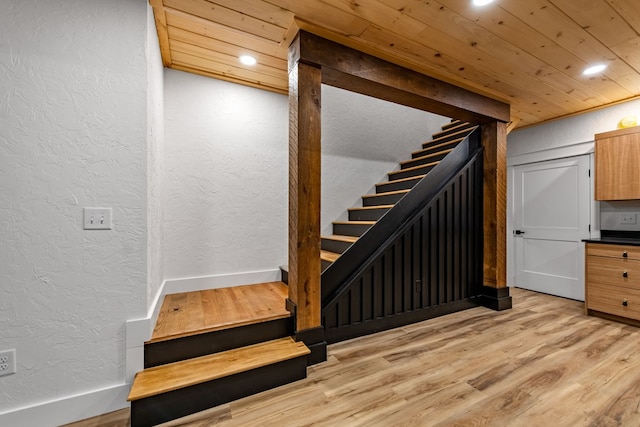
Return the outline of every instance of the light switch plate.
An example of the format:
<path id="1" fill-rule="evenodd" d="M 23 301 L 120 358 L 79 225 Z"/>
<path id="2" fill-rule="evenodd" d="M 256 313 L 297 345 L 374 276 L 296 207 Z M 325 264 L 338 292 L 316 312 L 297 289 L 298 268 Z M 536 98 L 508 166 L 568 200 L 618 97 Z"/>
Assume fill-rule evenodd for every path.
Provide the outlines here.
<path id="1" fill-rule="evenodd" d="M 83 210 L 83 228 L 86 230 L 108 230 L 112 229 L 112 208 L 90 207 L 85 207 Z"/>

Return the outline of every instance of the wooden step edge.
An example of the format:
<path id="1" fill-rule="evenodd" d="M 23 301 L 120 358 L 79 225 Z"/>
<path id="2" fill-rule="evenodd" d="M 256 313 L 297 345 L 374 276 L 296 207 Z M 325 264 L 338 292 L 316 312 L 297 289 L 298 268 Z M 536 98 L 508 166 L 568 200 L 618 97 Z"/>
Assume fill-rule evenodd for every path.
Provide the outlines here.
<path id="1" fill-rule="evenodd" d="M 440 155 L 445 154 L 447 154 L 454 150 L 453 149 L 453 148 L 449 149 L 448 149 L 440 151 L 423 156 L 415 158 L 401 162 L 400 165 L 402 165 L 414 162 L 419 161 Z"/>
<path id="2" fill-rule="evenodd" d="M 335 221 L 331 224 L 346 225 L 373 225 L 377 222 L 375 221 Z"/>
<path id="3" fill-rule="evenodd" d="M 467 122 L 465 122 L 455 126 L 453 126 L 445 130 L 440 131 L 435 133 L 432 135 L 433 139 L 437 139 L 440 136 L 448 133 L 453 134 L 454 134 L 463 130 L 470 129 L 471 129 L 475 126 Z"/>
<path id="4" fill-rule="evenodd" d="M 287 314 L 283 313 L 282 314 L 278 314 L 249 319 L 242 321 L 236 321 L 223 323 L 210 327 L 205 327 L 191 330 L 179 333 L 164 335 L 156 338 L 152 338 L 144 344 L 151 344 L 192 336 L 215 332 L 228 329 L 252 325 L 291 317 L 291 313 Z"/>
<path id="5" fill-rule="evenodd" d="M 408 172 L 414 170 L 429 166 L 434 166 L 440 163 L 440 161 L 436 161 L 434 162 L 433 162 L 408 168 L 403 169 L 395 171 L 389 172 L 388 175 L 391 176 L 395 174 Z"/>
<path id="6" fill-rule="evenodd" d="M 452 120 L 444 125 L 441 126 L 442 131 L 443 130 L 447 130 L 454 127 L 458 126 L 464 123 L 468 123 L 468 122 L 458 119 L 452 119 Z"/>
<path id="7" fill-rule="evenodd" d="M 399 183 L 414 180 L 419 180 L 425 177 L 427 175 L 425 174 L 420 174 L 422 175 L 417 175 L 405 178 L 398 179 L 396 180 L 383 182 L 376 184 L 376 186 L 380 186 L 389 184 L 394 183 Z M 405 171 L 403 170 L 398 170 L 401 171 Z"/>
<path id="8" fill-rule="evenodd" d="M 369 206 L 354 208 L 349 208 L 348 211 L 364 211 L 368 210 L 385 209 L 390 209 L 395 205 L 391 204 L 386 204 L 388 205 L 383 205 Z M 379 193 L 376 195 L 383 194 L 388 194 L 386 193 Z"/>
<path id="9" fill-rule="evenodd" d="M 348 243 L 355 243 L 359 238 L 355 236 L 337 235 L 332 235 L 328 236 L 322 236 L 322 240 L 323 239 L 338 241 Z"/>
<path id="10" fill-rule="evenodd" d="M 362 197 L 363 199 L 368 198 L 385 196 L 403 194 L 409 193 L 410 189 L 405 189 L 403 190 L 397 190 L 389 192 L 378 193 L 374 194 L 363 195 Z M 408 169 L 404 169 L 405 172 Z"/>
<path id="11" fill-rule="evenodd" d="M 460 138 L 455 139 L 448 141 L 442 142 L 435 145 L 429 146 L 428 144 L 432 143 L 434 141 L 427 141 L 422 144 L 423 148 L 414 152 L 410 153 L 413 155 L 424 151 L 437 149 L 443 146 L 451 145 L 454 144 L 458 144 L 463 141 L 466 137 L 462 137 Z M 427 145 L 427 147 L 423 146 Z"/>
<path id="12" fill-rule="evenodd" d="M 332 263 L 336 261 L 339 258 L 341 254 L 336 253 L 324 250 L 321 250 L 321 252 L 320 256 L 321 260 L 327 261 Z"/>
<path id="13" fill-rule="evenodd" d="M 127 401 L 135 401 L 210 381 L 310 354 L 310 351 L 303 342 L 296 342 L 290 336 L 223 352 L 159 366 L 146 369 L 136 374 Z"/>

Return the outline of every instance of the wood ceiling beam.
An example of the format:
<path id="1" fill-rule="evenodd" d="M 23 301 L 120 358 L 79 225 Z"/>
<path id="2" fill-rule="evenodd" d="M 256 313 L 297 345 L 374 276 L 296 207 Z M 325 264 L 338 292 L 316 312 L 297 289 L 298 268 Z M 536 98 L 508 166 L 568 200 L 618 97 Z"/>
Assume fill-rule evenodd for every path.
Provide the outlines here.
<path id="1" fill-rule="evenodd" d="M 510 121 L 508 104 L 486 97 L 396 65 L 389 62 L 314 35 L 302 30 L 290 49 L 289 65 L 301 62 L 322 67 L 322 83 L 430 112 L 475 123 L 488 123 L 496 120 L 505 123 Z"/>

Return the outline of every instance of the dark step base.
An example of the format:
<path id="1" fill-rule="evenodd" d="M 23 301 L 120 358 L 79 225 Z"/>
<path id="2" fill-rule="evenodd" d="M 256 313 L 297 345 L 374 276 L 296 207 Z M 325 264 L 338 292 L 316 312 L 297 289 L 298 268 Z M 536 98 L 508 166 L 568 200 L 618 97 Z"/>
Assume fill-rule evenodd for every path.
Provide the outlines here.
<path id="1" fill-rule="evenodd" d="M 461 120 L 453 119 L 448 123 L 445 123 L 447 124 L 441 126 L 442 131 L 446 130 L 450 129 L 450 128 L 458 126 L 464 123 Z"/>
<path id="2" fill-rule="evenodd" d="M 433 162 L 442 160 L 450 152 L 448 151 L 444 152 L 440 152 L 432 153 L 422 158 L 416 158 L 412 160 L 404 162 L 400 165 L 402 170 L 416 166 L 428 164 Z"/>
<path id="3" fill-rule="evenodd" d="M 283 385 L 306 378 L 307 356 L 304 356 L 280 362 L 205 383 L 131 402 L 131 427 L 149 427 L 188 415 Z"/>
<path id="4" fill-rule="evenodd" d="M 376 221 L 380 219 L 390 208 L 386 207 L 379 207 L 381 208 L 369 209 L 365 209 L 357 208 L 349 210 L 348 215 L 350 221 Z"/>
<path id="5" fill-rule="evenodd" d="M 153 343 L 146 343 L 144 349 L 144 367 L 147 368 L 229 350 L 293 335 L 293 323 L 292 318 L 284 318 L 253 324 L 231 328 Z"/>
<path id="6" fill-rule="evenodd" d="M 463 138 L 465 137 L 472 131 L 473 127 L 462 127 L 458 129 L 452 129 L 451 131 L 444 134 L 433 134 L 433 140 L 422 143 L 422 148 L 427 148 L 444 143 L 450 141 Z"/>
<path id="7" fill-rule="evenodd" d="M 341 254 L 345 252 L 353 243 L 344 241 L 327 238 L 321 238 L 321 249 L 327 251 Z"/>
<path id="8" fill-rule="evenodd" d="M 404 181 L 391 181 L 383 183 L 376 184 L 376 193 L 380 193 L 401 190 L 410 189 L 414 187 L 423 177 L 416 177 L 412 179 Z"/>
<path id="9" fill-rule="evenodd" d="M 396 179 L 401 179 L 411 177 L 418 175 L 422 175 L 426 174 L 436 166 L 434 165 L 429 166 L 425 166 L 412 170 L 408 170 L 396 171 L 388 174 L 390 182 Z"/>
<path id="10" fill-rule="evenodd" d="M 406 193 L 402 193 L 386 194 L 382 193 L 384 194 L 374 195 L 362 198 L 362 204 L 367 207 L 371 206 L 388 205 L 392 205 L 398 202 L 401 198 L 405 196 Z"/>
<path id="11" fill-rule="evenodd" d="M 281 275 L 281 281 L 286 284 L 288 285 L 288 265 L 285 265 L 280 267 Z"/>
<path id="12" fill-rule="evenodd" d="M 463 139 L 457 138 L 459 139 L 454 139 L 450 141 L 440 143 L 433 146 L 428 147 L 412 153 L 412 158 L 417 158 L 443 150 L 447 150 L 455 148 Z"/>
<path id="13" fill-rule="evenodd" d="M 458 125 L 450 127 L 434 134 L 432 136 L 434 140 L 449 136 L 465 130 L 469 130 L 475 126 L 468 123 L 462 123 Z"/>
<path id="14" fill-rule="evenodd" d="M 321 259 L 321 272 L 322 272 L 332 264 L 332 262 L 327 260 Z"/>
<path id="15" fill-rule="evenodd" d="M 343 235 L 361 237 L 372 225 L 362 224 L 333 223 L 333 228 L 334 234 L 339 235 Z"/>

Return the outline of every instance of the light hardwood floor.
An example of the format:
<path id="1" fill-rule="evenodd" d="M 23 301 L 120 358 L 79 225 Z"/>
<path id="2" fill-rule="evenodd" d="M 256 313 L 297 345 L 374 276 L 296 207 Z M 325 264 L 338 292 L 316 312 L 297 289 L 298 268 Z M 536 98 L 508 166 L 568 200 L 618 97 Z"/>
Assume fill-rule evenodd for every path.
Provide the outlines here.
<path id="1" fill-rule="evenodd" d="M 640 426 L 640 329 L 584 315 L 582 303 L 513 288 L 514 309 L 497 312 L 481 307 L 329 346 L 328 362 L 310 367 L 307 379 L 214 408 L 164 425 L 189 427 L 222 426 L 552 426 Z M 128 422 L 128 409 L 72 425 L 76 427 L 125 427 Z"/>

